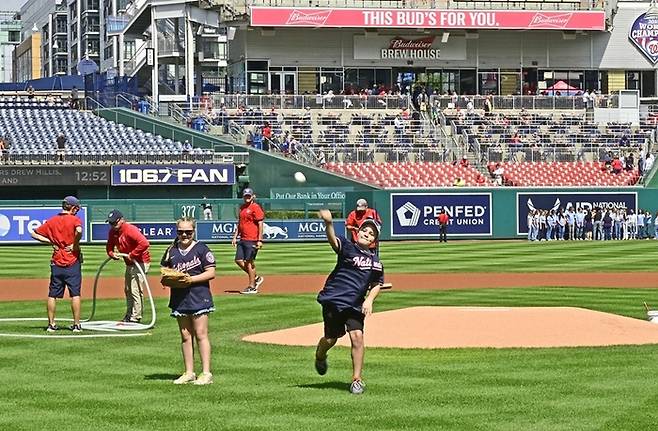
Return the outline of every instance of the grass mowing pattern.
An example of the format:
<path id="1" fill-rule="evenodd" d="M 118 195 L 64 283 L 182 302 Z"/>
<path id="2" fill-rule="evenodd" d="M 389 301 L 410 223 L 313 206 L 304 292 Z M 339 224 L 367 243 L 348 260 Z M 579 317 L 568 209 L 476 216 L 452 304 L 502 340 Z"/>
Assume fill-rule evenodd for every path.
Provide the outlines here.
<path id="1" fill-rule="evenodd" d="M 216 384 L 209 387 L 175 386 L 169 382 L 182 370 L 175 320 L 162 316 L 152 336 L 136 339 L 68 340 L 28 340 L 2 339 L 0 374 L 2 381 L 0 427 L 13 430 L 57 429 L 76 430 L 304 430 L 335 429 L 396 430 L 529 430 L 593 430 L 648 429 L 658 421 L 658 385 L 652 377 L 658 373 L 658 346 L 538 349 L 453 349 L 439 350 L 367 349 L 364 377 L 368 385 L 366 394 L 357 398 L 347 392 L 351 369 L 348 348 L 332 349 L 328 374 L 322 378 L 314 373 L 312 348 L 252 344 L 239 341 L 245 334 L 317 322 L 321 315 L 313 295 L 268 295 L 252 297 L 224 296 L 216 298 L 219 311 L 210 317 Z M 376 311 L 421 305 L 544 306 L 577 306 L 643 318 L 642 302 L 656 296 L 658 290 L 531 288 L 414 292 L 387 292 L 376 302 Z M 3 316 L 42 316 L 43 303 L 3 303 Z M 99 319 L 115 318 L 123 301 L 109 300 L 99 303 Z M 12 324 L 7 331 L 42 333 L 37 324 Z M 157 301 L 161 317 L 166 311 L 166 301 Z M 67 311 L 60 304 L 60 316 Z"/>
<path id="2" fill-rule="evenodd" d="M 656 245 L 655 241 L 558 241 L 535 243 L 523 241 L 455 241 L 444 244 L 433 242 L 385 242 L 381 247 L 381 257 L 387 273 L 482 272 L 583 272 L 658 271 L 658 260 L 655 255 Z M 327 243 L 270 243 L 258 254 L 257 263 L 259 274 L 328 274 L 335 264 L 335 255 Z M 0 268 L 0 278 L 49 278 L 49 257 L 52 250 L 48 247 L 27 247 L 1 246 L 3 264 Z M 212 244 L 211 248 L 216 255 L 219 274 L 243 274 L 233 262 L 234 250 L 229 244 Z M 84 261 L 83 270 L 84 276 L 93 276 L 101 263 L 106 257 L 103 245 L 83 245 Z M 165 245 L 153 245 L 150 251 L 156 268 L 165 249 Z M 123 274 L 123 265 L 107 265 L 102 276 L 119 276 Z"/>

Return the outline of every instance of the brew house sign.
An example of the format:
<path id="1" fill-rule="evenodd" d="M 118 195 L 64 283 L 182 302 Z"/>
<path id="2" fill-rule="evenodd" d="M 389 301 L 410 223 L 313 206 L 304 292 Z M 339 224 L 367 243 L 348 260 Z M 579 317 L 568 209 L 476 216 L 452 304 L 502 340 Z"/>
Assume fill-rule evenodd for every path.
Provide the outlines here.
<path id="1" fill-rule="evenodd" d="M 406 39 L 401 37 L 397 37 L 391 40 L 388 48 L 381 49 L 380 54 L 380 59 L 438 59 L 440 56 L 440 49 L 431 48 L 436 36 L 430 36 L 428 37 L 413 39 Z"/>
<path id="2" fill-rule="evenodd" d="M 374 36 L 354 35 L 354 59 L 406 61 L 413 60 L 417 61 L 448 60 L 466 60 L 466 39 L 462 36 L 451 36 L 447 43 L 442 43 L 440 39 L 435 36 L 414 37 L 410 36 L 392 36 L 378 35 Z"/>

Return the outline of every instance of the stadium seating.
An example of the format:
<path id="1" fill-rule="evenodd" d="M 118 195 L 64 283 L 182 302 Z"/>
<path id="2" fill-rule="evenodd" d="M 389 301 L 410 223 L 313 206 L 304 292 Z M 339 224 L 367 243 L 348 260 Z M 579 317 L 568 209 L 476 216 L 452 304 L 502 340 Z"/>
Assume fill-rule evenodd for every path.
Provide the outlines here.
<path id="1" fill-rule="evenodd" d="M 51 163 L 55 161 L 57 136 L 62 133 L 66 138 L 66 153 L 64 159 L 66 163 L 170 163 L 183 161 L 199 163 L 213 162 L 213 150 L 195 148 L 190 152 L 184 152 L 182 143 L 103 119 L 90 113 L 69 109 L 63 104 L 54 106 L 45 102 L 2 100 L 0 104 L 0 135 L 9 141 L 10 145 L 7 161 L 13 163 Z"/>
<path id="2" fill-rule="evenodd" d="M 491 181 L 471 166 L 463 167 L 449 163 L 410 162 L 406 163 L 389 162 L 391 163 L 367 162 L 365 163 L 327 163 L 324 169 L 361 181 L 386 188 L 423 187 L 440 187 L 453 186 L 456 178 L 462 178 L 465 182 L 465 186 L 491 186 Z"/>
<path id="3" fill-rule="evenodd" d="M 492 176 L 498 164 L 504 169 L 503 180 L 504 184 L 510 186 L 627 186 L 636 184 L 640 177 L 639 173 L 636 169 L 632 171 L 623 171 L 618 175 L 606 171 L 603 162 L 556 162 L 496 163 L 490 162 L 487 167 Z"/>

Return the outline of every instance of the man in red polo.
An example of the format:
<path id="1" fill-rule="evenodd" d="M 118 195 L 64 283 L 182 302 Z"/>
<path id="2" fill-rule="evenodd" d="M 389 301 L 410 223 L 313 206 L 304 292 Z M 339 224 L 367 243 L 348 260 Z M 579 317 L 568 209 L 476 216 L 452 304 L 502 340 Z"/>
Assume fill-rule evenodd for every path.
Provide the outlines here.
<path id="1" fill-rule="evenodd" d="M 447 229 L 449 221 L 449 217 L 444 209 L 440 209 L 438 217 L 437 216 L 439 227 L 439 242 L 447 242 Z"/>
<path id="2" fill-rule="evenodd" d="M 120 253 L 128 255 L 124 260 L 126 267 L 124 278 L 124 291 L 126 299 L 126 313 L 121 321 L 137 323 L 141 321 L 143 309 L 143 293 L 146 281 L 142 274 L 147 275 L 150 265 L 149 242 L 137 227 L 127 222 L 120 210 L 114 209 L 108 215 L 106 222 L 111 226 L 106 247 L 107 255 L 116 260 L 120 259 L 115 254 L 115 249 Z"/>
<path id="3" fill-rule="evenodd" d="M 74 332 L 81 332 L 80 317 L 80 307 L 81 271 L 82 256 L 80 248 L 80 240 L 82 236 L 82 222 L 76 215 L 80 208 L 80 201 L 75 196 L 66 196 L 62 203 L 62 211 L 49 219 L 31 233 L 32 238 L 40 242 L 52 245 L 53 251 L 51 262 L 51 275 L 47 305 L 48 321 L 47 332 L 54 332 L 59 330 L 55 320 L 56 306 L 56 299 L 63 298 L 65 286 L 68 288 L 71 299 L 71 308 L 73 316 L 73 323 L 69 328 Z"/>
<path id="4" fill-rule="evenodd" d="M 256 273 L 255 260 L 257 254 L 263 244 L 263 235 L 265 214 L 260 205 L 255 202 L 255 196 L 254 191 L 250 188 L 243 189 L 243 198 L 244 202 L 240 207 L 238 225 L 234 233 L 232 240 L 232 245 L 236 247 L 235 262 L 248 276 L 248 286 L 240 292 L 243 294 L 256 294 L 264 279 Z"/>
<path id="5" fill-rule="evenodd" d="M 356 203 L 356 209 L 350 212 L 345 222 L 346 230 L 351 234 L 350 237 L 353 243 L 357 242 L 359 228 L 365 219 L 372 219 L 381 225 L 381 219 L 376 210 L 368 207 L 368 202 L 363 198 L 359 198 Z M 378 246 L 376 241 L 371 248 L 374 249 Z"/>

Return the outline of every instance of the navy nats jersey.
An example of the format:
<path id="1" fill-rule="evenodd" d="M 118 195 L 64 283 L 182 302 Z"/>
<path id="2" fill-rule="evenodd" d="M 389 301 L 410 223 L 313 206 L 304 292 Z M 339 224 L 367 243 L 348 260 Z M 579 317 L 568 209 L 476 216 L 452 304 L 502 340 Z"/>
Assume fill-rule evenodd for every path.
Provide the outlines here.
<path id="1" fill-rule="evenodd" d="M 169 253 L 169 260 L 166 253 L 161 262 L 161 266 L 166 266 L 193 276 L 203 273 L 205 269 L 216 266 L 215 261 L 215 257 L 207 246 L 201 242 L 197 242 L 184 253 L 177 247 L 172 247 Z M 173 310 L 185 313 L 194 312 L 210 308 L 214 306 L 210 289 L 209 281 L 196 283 L 186 288 L 171 288 L 169 307 Z"/>
<path id="2" fill-rule="evenodd" d="M 319 293 L 317 299 L 320 304 L 332 304 L 340 311 L 351 308 L 360 312 L 367 292 L 372 283 L 383 283 L 384 279 L 383 265 L 376 254 L 369 250 L 363 250 L 343 236 L 338 235 L 339 250 L 337 254 L 337 264 L 326 280 L 324 288 Z"/>

